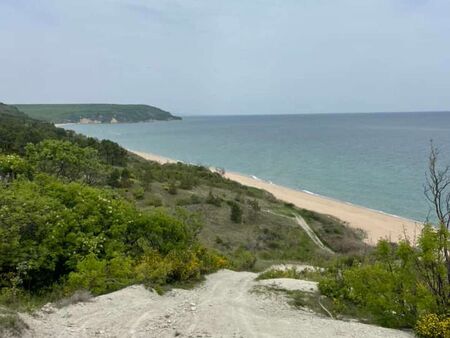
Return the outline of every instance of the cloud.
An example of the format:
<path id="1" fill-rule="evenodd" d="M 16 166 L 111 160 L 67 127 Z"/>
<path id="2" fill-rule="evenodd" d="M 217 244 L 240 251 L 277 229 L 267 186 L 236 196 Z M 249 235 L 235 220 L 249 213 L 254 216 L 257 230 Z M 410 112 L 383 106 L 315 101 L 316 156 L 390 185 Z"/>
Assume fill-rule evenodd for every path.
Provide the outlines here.
<path id="1" fill-rule="evenodd" d="M 0 90 L 6 102 L 94 102 L 138 102 L 159 105 L 174 112 L 203 113 L 288 113 L 385 110 L 420 110 L 445 109 L 450 106 L 450 77 L 450 48 L 448 44 L 450 24 L 444 17 L 450 10 L 450 2 L 442 0 L 430 1 L 351 0 L 285 1 L 264 0 L 243 2 L 235 0 L 225 1 L 176 0 L 160 1 L 117 0 L 67 1 L 45 0 L 2 0 L 0 4 L 0 38 L 2 45 L 0 61 Z"/>

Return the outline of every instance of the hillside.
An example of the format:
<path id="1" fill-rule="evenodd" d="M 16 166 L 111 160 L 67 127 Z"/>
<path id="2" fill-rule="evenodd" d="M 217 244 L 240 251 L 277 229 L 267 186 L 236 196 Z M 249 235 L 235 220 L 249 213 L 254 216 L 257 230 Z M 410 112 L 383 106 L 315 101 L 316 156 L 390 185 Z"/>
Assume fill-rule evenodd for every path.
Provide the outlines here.
<path id="1" fill-rule="evenodd" d="M 157 120 L 177 120 L 181 118 L 174 116 L 168 112 L 153 106 L 145 105 L 98 104 L 17 104 L 16 107 L 31 117 L 37 119 L 55 123 L 75 123 L 82 122 L 86 123 L 137 122 Z"/>
<path id="2" fill-rule="evenodd" d="M 237 271 L 261 271 L 277 263 L 309 264 L 318 267 L 310 271 L 283 270 L 263 272 L 258 279 L 289 280 L 288 284 L 317 282 L 313 296 L 298 290 L 283 291 L 292 306 L 323 313 L 323 303 L 327 308 L 327 315 L 342 319 L 355 318 L 363 322 L 394 328 L 415 328 L 425 337 L 444 337 L 450 330 L 448 285 L 440 238 L 430 225 L 424 227 L 416 248 L 408 241 L 394 244 L 382 239 L 374 249 L 363 242 L 361 234 L 336 218 L 299 208 L 279 200 L 266 191 L 243 185 L 205 167 L 175 163 L 159 164 L 128 152 L 114 142 L 87 137 L 26 116 L 13 107 L 0 104 L 0 336 L 13 333 L 24 334 L 28 326 L 45 336 L 61 327 L 49 325 L 48 317 L 31 319 L 17 312 L 34 312 L 50 301 L 56 306 L 83 301 L 80 291 L 96 296 L 111 293 L 138 284 L 162 294 L 175 287 L 196 287 L 191 294 L 199 300 L 177 299 L 178 290 L 169 299 L 175 307 L 186 302 L 197 303 L 205 322 L 218 323 L 215 316 L 236 311 L 238 315 L 229 319 L 250 335 L 270 329 L 257 327 L 262 322 L 271 325 L 274 313 L 247 309 L 265 305 L 255 298 L 254 274 L 218 271 L 225 268 Z M 155 304 L 147 303 L 148 308 L 126 308 L 117 316 L 147 318 L 151 324 L 160 325 L 161 312 L 152 312 Z M 92 311 L 100 318 L 88 330 L 99 332 L 111 325 L 110 311 L 96 310 L 95 303 Z M 206 335 L 220 333 L 232 324 L 223 319 L 224 328 L 195 326 L 184 327 L 189 322 L 180 322 L 180 328 L 192 333 L 199 329 Z M 63 328 L 77 336 L 87 318 L 82 316 L 79 320 Z M 307 318 L 297 320 L 297 314 L 290 309 L 288 325 L 301 328 Z M 333 322 L 339 335 L 350 336 L 352 329 L 345 324 Z M 310 333 L 315 336 L 329 333 L 320 319 Z M 216 289 L 226 292 L 213 304 L 207 303 Z M 271 292 L 281 292 L 276 285 L 262 292 L 270 299 L 277 296 Z M 137 319 L 129 329 L 129 336 L 134 336 L 135 329 L 145 329 Z M 423 334 L 430 327 L 444 334 L 435 336 Z M 281 306 L 273 304 L 276 313 L 290 307 L 286 302 Z M 59 316 L 49 321 L 59 326 Z M 448 230 L 441 229 L 440 236 L 448 236 Z M 440 283 L 440 289 L 434 288 L 434 279 Z M 198 285 L 210 273 L 205 285 Z M 114 300 L 114 294 L 100 299 Z M 165 303 L 167 297 L 156 299 Z M 194 312 L 197 305 L 190 305 Z"/>

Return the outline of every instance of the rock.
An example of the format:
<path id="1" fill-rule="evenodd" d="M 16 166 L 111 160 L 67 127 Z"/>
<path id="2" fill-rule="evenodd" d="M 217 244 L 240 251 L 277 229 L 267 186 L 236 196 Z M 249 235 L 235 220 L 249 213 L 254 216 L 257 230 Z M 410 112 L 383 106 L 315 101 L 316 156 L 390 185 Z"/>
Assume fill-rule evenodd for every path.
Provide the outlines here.
<path id="1" fill-rule="evenodd" d="M 44 305 L 41 309 L 41 311 L 47 314 L 54 313 L 56 310 L 52 305 L 51 303 L 48 303 Z"/>

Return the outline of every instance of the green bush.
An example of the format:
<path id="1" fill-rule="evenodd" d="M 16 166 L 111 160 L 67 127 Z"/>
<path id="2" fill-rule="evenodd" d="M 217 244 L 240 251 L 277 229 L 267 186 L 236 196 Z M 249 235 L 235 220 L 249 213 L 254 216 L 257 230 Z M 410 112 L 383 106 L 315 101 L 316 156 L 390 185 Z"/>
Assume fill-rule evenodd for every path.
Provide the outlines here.
<path id="1" fill-rule="evenodd" d="M 44 172 L 54 176 L 67 179 L 71 181 L 81 180 L 89 184 L 99 183 L 101 180 L 103 168 L 101 164 L 96 150 L 89 147 L 81 147 L 67 141 L 49 140 L 45 140 L 35 145 L 30 143 L 26 147 L 26 157 L 31 164 L 35 166 L 38 171 Z"/>
<path id="2" fill-rule="evenodd" d="M 184 250 L 195 241 L 196 232 L 192 230 L 193 223 L 189 217 L 171 216 L 161 211 L 150 213 L 141 213 L 132 205 L 110 191 L 91 187 L 77 183 L 66 184 L 47 176 L 37 175 L 34 182 L 18 180 L 7 186 L 0 185 L 0 264 L 3 274 L 19 275 L 22 287 L 36 289 L 51 285 L 72 272 L 79 273 L 72 278 L 91 280 L 96 292 L 100 292 L 94 281 L 107 275 L 99 273 L 102 269 L 97 265 L 105 264 L 109 272 L 114 267 L 113 263 L 121 256 L 135 258 L 143 253 L 143 248 L 147 246 L 165 254 L 173 250 Z M 4 279 L 0 279 L 0 287 L 9 286 Z M 106 289 L 112 289 L 107 284 Z M 92 277 L 93 272 L 97 273 Z"/>
<path id="3" fill-rule="evenodd" d="M 186 190 L 190 190 L 199 183 L 196 180 L 193 175 L 187 174 L 183 174 L 180 180 L 179 188 L 182 189 Z"/>
<path id="4" fill-rule="evenodd" d="M 162 199 L 158 196 L 152 195 L 148 197 L 147 197 L 146 201 L 147 205 L 155 207 L 159 207 L 163 205 Z"/>
<path id="5" fill-rule="evenodd" d="M 80 289 L 84 289 L 89 290 L 96 295 L 117 290 L 126 286 L 133 284 L 136 280 L 132 265 L 133 261 L 130 257 L 117 256 L 109 260 L 99 260 L 94 254 L 90 254 L 77 264 L 75 271 L 69 274 L 67 284 L 67 290 L 74 291 Z"/>
<path id="6" fill-rule="evenodd" d="M 210 191 L 206 199 L 206 203 L 209 204 L 213 205 L 217 207 L 220 207 L 222 202 L 222 199 L 220 197 L 216 196 Z"/>
<path id="7" fill-rule="evenodd" d="M 0 154 L 0 181 L 3 179 L 8 180 L 12 180 L 18 177 L 23 176 L 27 178 L 31 178 L 32 174 L 32 169 L 30 164 L 24 159 L 17 155 L 6 155 Z"/>
<path id="8" fill-rule="evenodd" d="M 145 193 L 145 192 L 144 188 L 139 186 L 140 187 L 135 188 L 135 190 L 133 190 L 133 195 L 135 199 L 140 200 L 144 199 Z"/>
<path id="9" fill-rule="evenodd" d="M 167 186 L 166 189 L 168 193 L 172 195 L 176 195 L 178 192 L 178 190 L 177 185 L 175 181 L 170 181 Z"/>
<path id="10" fill-rule="evenodd" d="M 397 245 L 393 245 L 384 240 L 379 242 L 374 253 L 361 262 L 356 262 L 336 265 L 329 270 L 330 275 L 319 282 L 319 288 L 322 293 L 333 299 L 338 309 L 344 313 L 354 308 L 370 317 L 373 322 L 388 327 L 413 327 L 421 314 L 426 313 L 436 313 L 441 316 L 448 315 L 448 307 L 431 283 L 435 277 L 439 280 L 445 280 L 445 270 L 443 258 L 438 257 L 438 240 L 437 231 L 425 225 L 419 240 L 419 245 L 415 248 L 405 241 L 401 242 Z"/>
<path id="11" fill-rule="evenodd" d="M 231 256 L 232 267 L 237 270 L 250 270 L 255 266 L 256 260 L 257 260 L 255 255 L 251 252 L 242 247 L 236 249 Z"/>
<path id="12" fill-rule="evenodd" d="M 238 204 L 234 202 L 230 202 L 231 211 L 230 216 L 230 220 L 235 223 L 241 223 L 242 221 L 242 217 L 243 213 L 241 208 Z"/>

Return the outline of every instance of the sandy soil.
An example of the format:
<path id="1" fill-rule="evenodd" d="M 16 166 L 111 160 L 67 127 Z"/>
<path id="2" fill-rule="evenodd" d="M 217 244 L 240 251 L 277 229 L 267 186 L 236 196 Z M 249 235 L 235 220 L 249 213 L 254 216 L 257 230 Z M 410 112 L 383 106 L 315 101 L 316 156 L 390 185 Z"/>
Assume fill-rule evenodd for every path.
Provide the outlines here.
<path id="1" fill-rule="evenodd" d="M 76 304 L 56 310 L 46 306 L 46 311 L 33 316 L 22 315 L 30 328 L 24 337 L 146 337 L 322 337 L 372 337 L 393 338 L 412 337 L 409 333 L 353 322 L 337 321 L 308 312 L 291 308 L 284 297 L 275 293 L 252 292 L 254 287 L 261 284 L 255 280 L 256 274 L 248 272 L 235 272 L 228 270 L 222 270 L 209 276 L 202 285 L 192 290 L 173 290 L 162 296 L 147 290 L 141 286 L 134 286 L 109 294 L 95 298 L 89 302 Z M 314 283 L 299 281 L 300 285 L 307 290 L 314 289 Z M 276 284 L 283 287 L 285 281 L 277 279 Z M 289 281 L 289 287 L 295 287 Z"/>
<path id="2" fill-rule="evenodd" d="M 292 203 L 298 207 L 333 216 L 345 222 L 352 227 L 364 230 L 367 234 L 366 242 L 370 244 L 375 244 L 381 238 L 387 238 L 396 243 L 406 235 L 410 240 L 414 240 L 420 232 L 422 225 L 416 221 L 387 214 L 374 210 L 340 201 L 321 196 L 311 194 L 281 186 L 233 172 L 226 172 L 225 177 L 245 185 L 263 189 L 271 193 L 277 198 L 284 201 Z M 136 154 L 144 158 L 161 163 L 173 163 L 178 161 L 171 159 L 148 153 L 133 151 Z"/>

